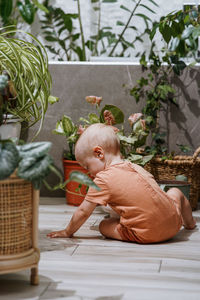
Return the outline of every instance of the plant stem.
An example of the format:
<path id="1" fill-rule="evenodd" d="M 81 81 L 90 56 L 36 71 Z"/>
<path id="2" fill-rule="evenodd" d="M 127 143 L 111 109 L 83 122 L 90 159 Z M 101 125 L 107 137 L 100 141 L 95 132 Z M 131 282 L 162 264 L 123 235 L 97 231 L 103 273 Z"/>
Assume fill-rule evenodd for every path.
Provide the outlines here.
<path id="1" fill-rule="evenodd" d="M 78 17 L 80 29 L 81 36 L 82 48 L 82 60 L 85 61 L 86 61 L 86 57 L 85 46 L 85 42 L 83 30 L 81 16 L 80 1 L 80 0 L 77 1 L 78 11 Z"/>
<path id="2" fill-rule="evenodd" d="M 123 30 L 119 36 L 118 40 L 117 41 L 113 47 L 111 51 L 108 55 L 109 57 L 112 56 L 112 55 L 115 50 L 117 46 L 121 40 L 126 30 L 127 29 L 130 22 L 134 14 L 137 9 L 137 8 L 140 4 L 142 0 L 139 0 L 137 4 L 135 6 L 125 26 Z"/>
<path id="3" fill-rule="evenodd" d="M 100 30 L 101 18 L 101 0 L 99 0 L 99 8 L 98 21 L 97 30 L 97 34 L 95 44 L 94 51 L 94 55 L 98 55 L 98 51 L 97 48 L 100 34 Z"/>

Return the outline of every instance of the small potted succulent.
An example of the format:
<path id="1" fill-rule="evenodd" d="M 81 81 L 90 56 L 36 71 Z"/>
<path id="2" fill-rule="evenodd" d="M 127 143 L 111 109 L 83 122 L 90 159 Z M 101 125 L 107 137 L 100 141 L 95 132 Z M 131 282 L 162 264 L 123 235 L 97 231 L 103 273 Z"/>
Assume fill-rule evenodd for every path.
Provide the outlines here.
<path id="1" fill-rule="evenodd" d="M 122 125 L 120 129 L 114 126 L 116 125 L 124 123 L 124 114 L 117 106 L 106 104 L 101 110 L 100 107 L 102 101 L 102 97 L 92 96 L 87 96 L 86 101 L 92 105 L 96 106 L 97 113 L 89 113 L 87 118 L 82 117 L 79 119 L 80 123 L 76 125 L 69 116 L 64 115 L 61 120 L 56 123 L 56 127 L 53 133 L 65 136 L 68 144 L 68 151 L 64 151 L 63 163 L 65 180 L 68 180 L 70 174 L 73 170 L 77 170 L 87 174 L 85 169 L 81 167 L 75 159 L 74 148 L 76 142 L 79 136 L 85 129 L 88 126 L 95 123 L 104 123 L 113 127 L 120 140 L 122 154 L 124 158 L 137 163 L 143 165 L 151 159 L 153 155 L 146 156 L 137 153 L 137 148 L 143 146 L 145 143 L 148 133 L 145 127 L 145 120 L 142 119 L 142 114 L 134 114 L 129 117 L 129 121 L 131 125 L 131 134 L 126 135 Z M 84 198 L 87 191 L 87 187 L 70 181 L 66 186 L 66 199 L 68 204 L 75 205 L 80 205 Z"/>
<path id="2" fill-rule="evenodd" d="M 36 137 L 39 133 L 43 124 L 45 114 L 49 105 L 47 104 L 56 102 L 59 99 L 50 95 L 52 82 L 50 73 L 48 69 L 48 59 L 45 49 L 36 37 L 30 34 L 19 30 L 13 30 L 8 28 L 0 28 L 0 130 L 1 138 L 6 138 L 1 131 L 5 123 L 12 122 L 13 118 L 17 118 L 17 120 L 28 122 L 28 126 L 31 126 L 40 121 L 40 126 L 34 137 Z M 26 40 L 14 37 L 13 34 L 26 36 Z"/>

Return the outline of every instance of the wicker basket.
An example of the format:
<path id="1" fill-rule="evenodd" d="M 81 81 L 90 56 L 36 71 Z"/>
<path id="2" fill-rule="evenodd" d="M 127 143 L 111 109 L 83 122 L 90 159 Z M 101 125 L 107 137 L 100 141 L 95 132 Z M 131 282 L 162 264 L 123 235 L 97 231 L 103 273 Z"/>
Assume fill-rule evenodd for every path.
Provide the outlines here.
<path id="1" fill-rule="evenodd" d="M 31 268 L 31 284 L 38 284 L 38 271 L 39 251 L 37 245 L 38 215 L 38 211 L 39 191 L 34 190 L 31 183 L 19 178 L 13 174 L 10 178 L 0 181 L 0 274 L 12 272 L 28 268 Z"/>
<path id="2" fill-rule="evenodd" d="M 187 177 L 189 183 L 191 184 L 189 201 L 193 210 L 197 209 L 198 205 L 198 201 L 200 197 L 200 158 L 198 158 L 200 151 L 200 146 L 195 152 L 193 156 L 176 156 L 171 160 L 163 160 L 160 158 L 155 158 L 151 160 L 147 165 L 146 163 L 145 169 L 151 173 L 152 173 L 156 180 L 175 180 L 175 176 L 183 174 Z"/>

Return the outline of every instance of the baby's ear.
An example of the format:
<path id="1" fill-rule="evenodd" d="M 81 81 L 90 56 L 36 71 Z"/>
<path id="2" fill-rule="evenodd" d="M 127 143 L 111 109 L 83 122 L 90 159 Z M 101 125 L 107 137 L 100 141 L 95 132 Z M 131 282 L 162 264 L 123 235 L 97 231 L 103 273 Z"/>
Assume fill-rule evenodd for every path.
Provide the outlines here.
<path id="1" fill-rule="evenodd" d="M 104 157 L 104 149 L 103 151 L 102 147 L 98 146 L 95 146 L 93 149 L 94 156 L 100 159 L 103 159 Z"/>

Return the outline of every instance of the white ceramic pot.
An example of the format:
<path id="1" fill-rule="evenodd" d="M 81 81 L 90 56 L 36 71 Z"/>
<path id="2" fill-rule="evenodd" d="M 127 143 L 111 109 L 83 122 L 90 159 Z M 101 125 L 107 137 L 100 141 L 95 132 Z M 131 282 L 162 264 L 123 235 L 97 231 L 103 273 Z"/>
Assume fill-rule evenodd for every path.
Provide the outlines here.
<path id="1" fill-rule="evenodd" d="M 21 124 L 20 119 L 19 119 L 12 115 L 7 115 L 6 122 L 4 124 L 0 125 L 0 135 L 1 139 L 15 138 L 19 140 L 21 131 Z"/>

